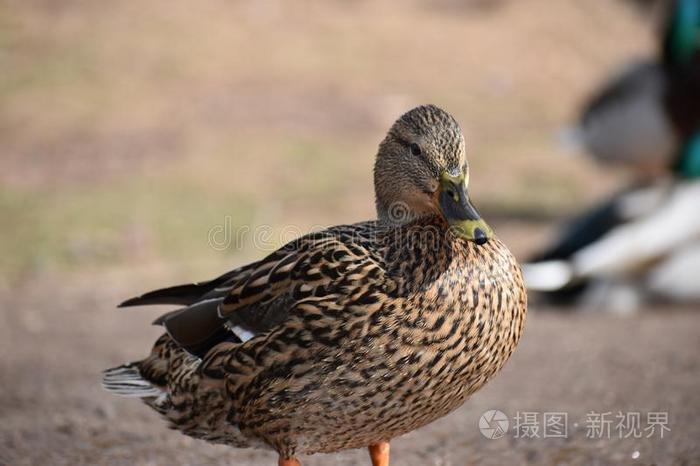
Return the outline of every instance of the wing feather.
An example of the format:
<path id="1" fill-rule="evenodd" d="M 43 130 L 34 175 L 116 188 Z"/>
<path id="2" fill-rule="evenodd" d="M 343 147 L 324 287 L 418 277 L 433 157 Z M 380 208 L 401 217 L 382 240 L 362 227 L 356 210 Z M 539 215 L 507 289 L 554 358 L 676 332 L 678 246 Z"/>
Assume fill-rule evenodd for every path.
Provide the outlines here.
<path id="1" fill-rule="evenodd" d="M 186 304 L 184 308 L 166 314 L 154 322 L 164 326 L 174 341 L 191 353 L 202 357 L 214 346 L 225 341 L 240 343 L 270 330 L 283 323 L 288 317 L 290 309 L 306 298 L 318 297 L 331 294 L 335 285 L 341 281 L 357 281 L 363 279 L 362 271 L 370 258 L 371 248 L 367 247 L 374 239 L 367 235 L 368 225 L 358 224 L 333 229 L 304 236 L 274 252 L 262 260 L 237 269 L 208 282 L 158 290 L 128 301 L 124 305 L 163 303 Z"/>

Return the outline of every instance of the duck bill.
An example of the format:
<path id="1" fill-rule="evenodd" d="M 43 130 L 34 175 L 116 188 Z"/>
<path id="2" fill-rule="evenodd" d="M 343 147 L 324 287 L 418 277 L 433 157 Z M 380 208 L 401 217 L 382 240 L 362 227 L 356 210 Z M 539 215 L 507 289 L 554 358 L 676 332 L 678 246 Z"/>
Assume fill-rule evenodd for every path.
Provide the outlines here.
<path id="1" fill-rule="evenodd" d="M 458 237 L 474 242 L 480 245 L 486 243 L 493 235 L 493 231 L 481 217 L 471 202 L 468 195 L 464 175 L 456 177 L 447 174 L 443 174 L 440 187 L 438 191 L 438 204 L 442 214 L 450 226 L 451 231 Z"/>

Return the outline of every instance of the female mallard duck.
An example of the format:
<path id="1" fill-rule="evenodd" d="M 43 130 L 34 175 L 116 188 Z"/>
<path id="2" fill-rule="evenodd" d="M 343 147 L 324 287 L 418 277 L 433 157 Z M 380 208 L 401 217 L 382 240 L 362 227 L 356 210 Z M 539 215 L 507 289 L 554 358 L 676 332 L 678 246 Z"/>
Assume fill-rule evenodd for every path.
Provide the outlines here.
<path id="1" fill-rule="evenodd" d="M 379 147 L 374 173 L 378 220 L 334 227 L 302 237 L 259 261 L 239 268 L 210 281 L 161 289 L 127 301 L 121 305 L 174 304 L 185 306 L 156 320 L 167 330 L 146 359 L 105 371 L 103 384 L 110 392 L 140 397 L 186 435 L 239 447 L 263 446 L 278 451 L 281 465 L 300 465 L 295 456 L 368 446 L 374 466 L 388 465 L 389 441 L 439 418 L 458 407 L 502 367 L 520 340 L 526 313 L 526 296 L 517 262 L 471 205 L 467 192 L 469 176 L 462 133 L 454 117 L 434 106 L 421 106 L 400 117 Z"/>

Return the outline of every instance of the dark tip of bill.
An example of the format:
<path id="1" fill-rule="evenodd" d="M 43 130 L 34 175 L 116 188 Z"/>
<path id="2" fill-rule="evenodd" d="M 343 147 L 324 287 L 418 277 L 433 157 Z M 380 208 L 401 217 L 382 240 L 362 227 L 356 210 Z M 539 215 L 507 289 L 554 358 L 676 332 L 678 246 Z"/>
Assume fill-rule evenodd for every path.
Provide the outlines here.
<path id="1" fill-rule="evenodd" d="M 477 245 L 481 245 L 485 244 L 488 240 L 488 238 L 484 232 L 480 228 L 476 228 L 474 232 L 474 241 L 475 241 Z"/>

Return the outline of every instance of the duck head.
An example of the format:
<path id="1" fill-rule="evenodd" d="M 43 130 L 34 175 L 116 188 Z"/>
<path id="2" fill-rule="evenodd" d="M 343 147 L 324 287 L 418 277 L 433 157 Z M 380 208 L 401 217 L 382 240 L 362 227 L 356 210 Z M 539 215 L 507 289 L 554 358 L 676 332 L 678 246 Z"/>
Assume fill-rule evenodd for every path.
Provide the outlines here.
<path id="1" fill-rule="evenodd" d="M 492 230 L 481 217 L 471 202 L 468 194 L 469 170 L 466 158 L 465 141 L 460 127 L 452 116 L 436 106 L 429 105 L 414 108 L 399 118 L 393 125 L 379 147 L 374 170 L 374 180 L 378 218 L 385 223 L 402 224 L 424 216 L 440 215 L 449 225 L 455 236 L 481 244 L 485 243 L 493 234 Z"/>

